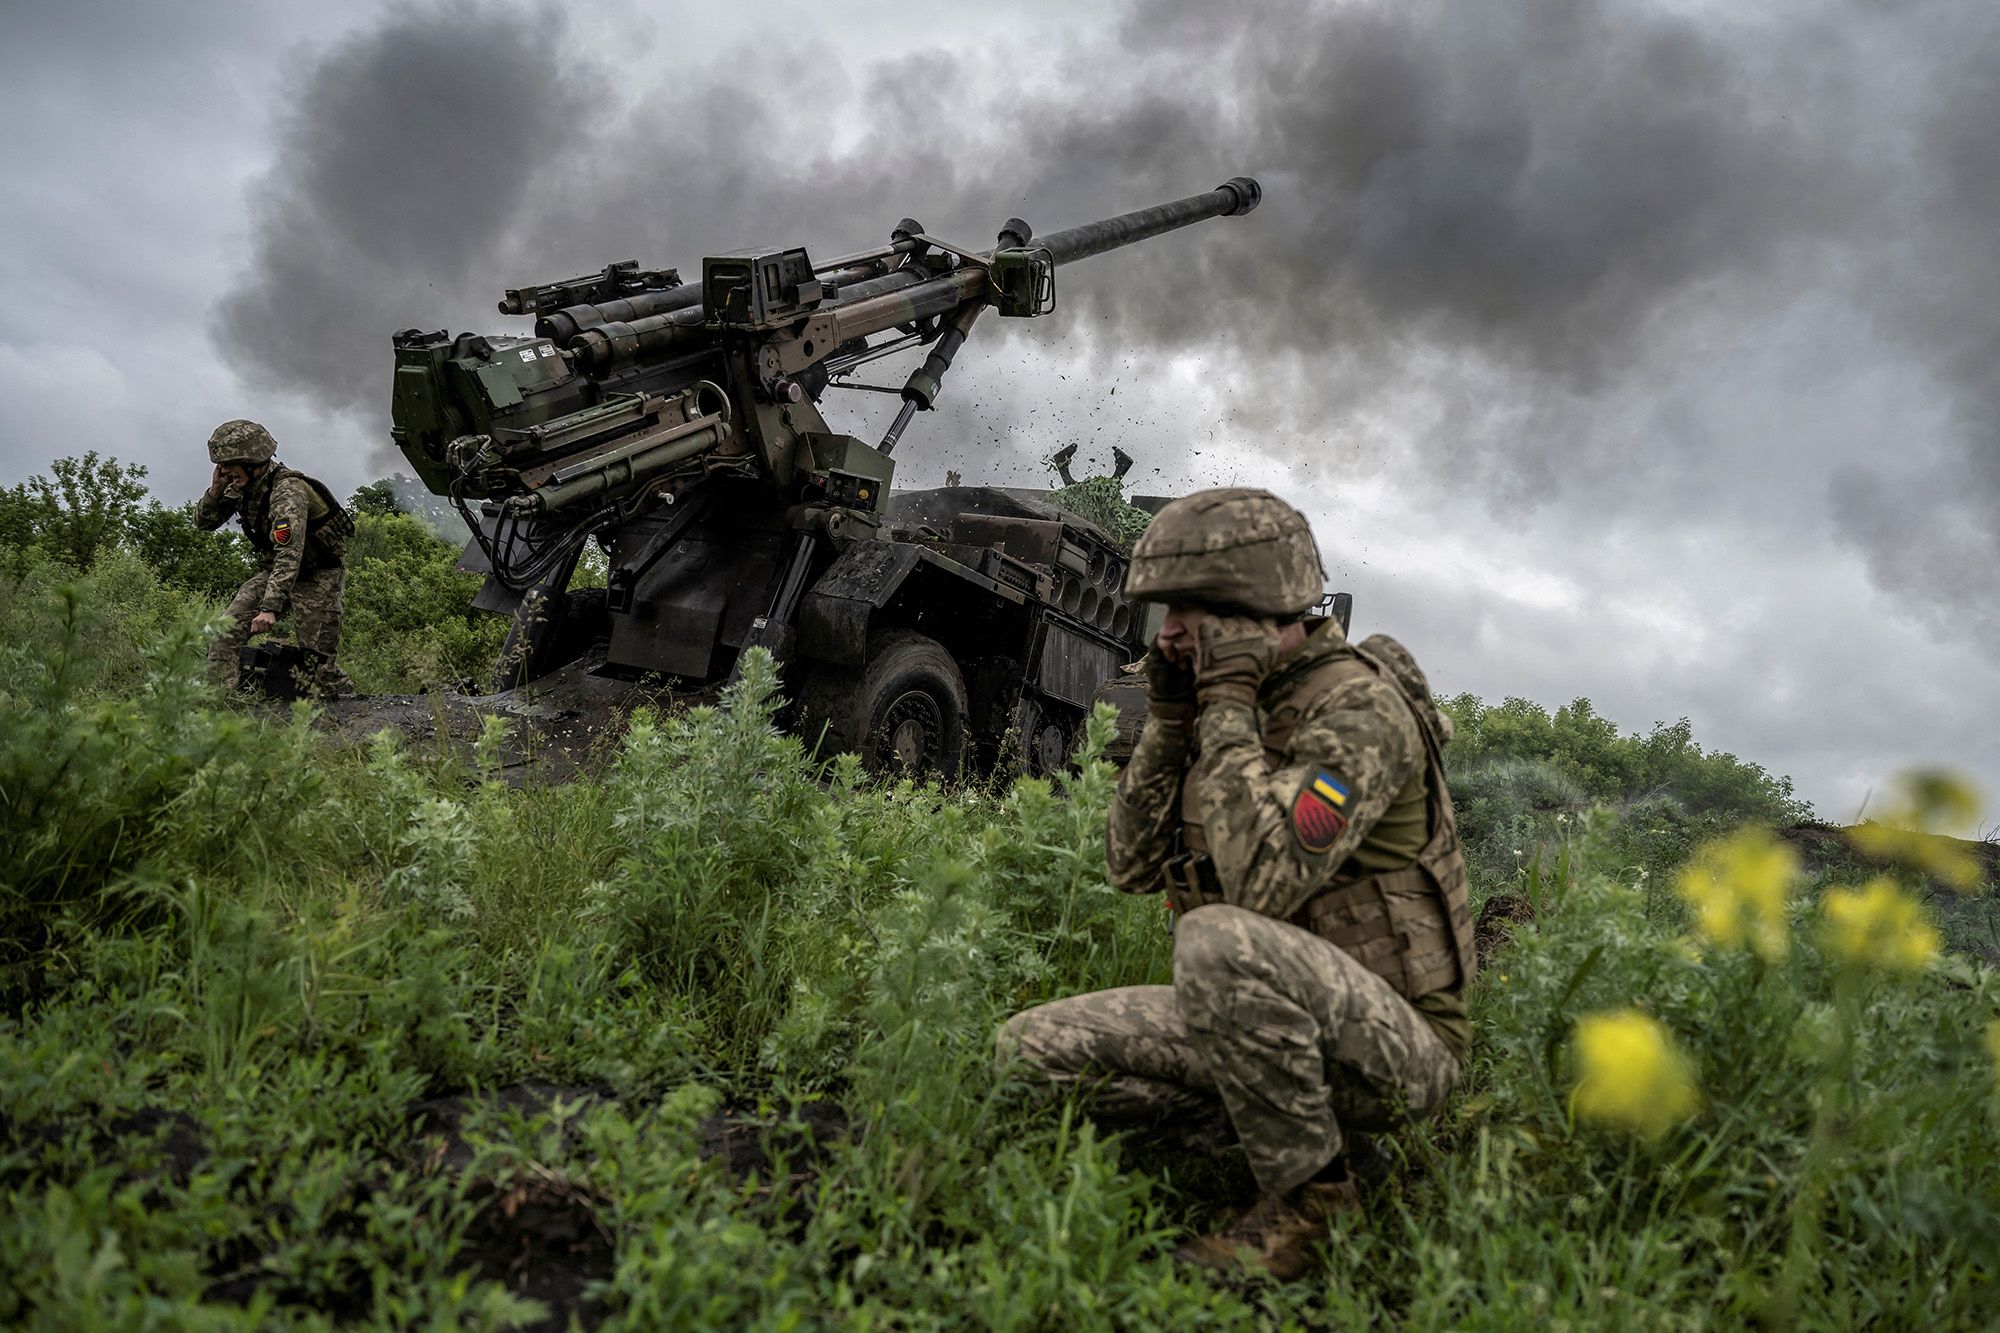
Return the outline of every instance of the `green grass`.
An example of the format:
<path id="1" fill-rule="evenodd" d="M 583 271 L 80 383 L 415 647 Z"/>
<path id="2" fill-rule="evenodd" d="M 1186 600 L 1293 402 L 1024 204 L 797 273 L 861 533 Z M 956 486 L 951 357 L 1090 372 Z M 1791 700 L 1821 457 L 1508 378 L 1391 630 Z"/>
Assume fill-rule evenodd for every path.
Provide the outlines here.
<path id="1" fill-rule="evenodd" d="M 1862 979 L 1819 954 L 1808 890 L 1782 963 L 1690 950 L 1671 870 L 1709 832 L 1790 794 L 1664 742 L 1656 754 L 1701 778 L 1686 788 L 1623 760 L 1616 732 L 1554 755 L 1484 734 L 1458 762 L 1481 896 L 1507 890 L 1538 908 L 1472 990 L 1477 1054 L 1442 1116 L 1395 1139 L 1395 1182 L 1332 1238 L 1325 1276 L 1286 1287 L 1218 1285 L 1176 1269 L 1166 1253 L 1248 1188 L 1241 1169 L 1098 1133 L 1070 1107 L 1036 1104 L 990 1070 L 992 1029 L 1016 1008 L 1083 989 L 1166 979 L 1172 939 L 1157 901 L 1124 899 L 1104 883 L 1102 829 L 1112 774 L 1088 757 L 1075 778 L 953 790 L 864 781 L 849 763 L 817 770 L 770 723 L 770 673 L 752 670 L 723 707 L 636 720 L 610 773 L 556 788 L 520 790 L 393 739 L 341 750 L 293 719 L 242 712 L 198 683 L 200 641 L 178 603 L 134 572 L 62 594 L 46 567 L 0 588 L 0 912 L 10 950 L 0 961 L 0 1323 L 40 1328 L 511 1327 L 574 1314 L 621 1327 L 902 1328 L 1344 1327 L 1370 1319 L 1412 1328 L 1991 1327 L 2000 1317 L 2000 1084 L 1984 1036 L 2000 1005 L 1996 974 L 1959 958 L 1908 979 Z M 1579 1014 L 1631 1006 L 1660 1018 L 1692 1057 L 1704 1094 L 1698 1116 L 1650 1145 L 1571 1121 L 1569 1027 Z M 718 1111 L 771 1122 L 800 1107 L 837 1107 L 848 1135 L 742 1176 L 703 1152 Z M 472 1104 L 452 1138 L 413 1112 L 447 1096 Z M 576 1090 L 554 1107 L 493 1098 L 526 1083 Z"/>

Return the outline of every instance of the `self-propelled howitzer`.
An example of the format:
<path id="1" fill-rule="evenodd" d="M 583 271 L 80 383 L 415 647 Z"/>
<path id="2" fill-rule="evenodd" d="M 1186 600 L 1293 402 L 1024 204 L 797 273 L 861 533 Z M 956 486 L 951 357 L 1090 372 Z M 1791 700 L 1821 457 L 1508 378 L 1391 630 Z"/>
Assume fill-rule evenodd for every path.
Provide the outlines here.
<path id="1" fill-rule="evenodd" d="M 1004 317 L 1036 317 L 1054 308 L 1057 267 L 1213 217 L 1249 213 L 1261 199 L 1257 182 L 1240 176 L 1206 193 L 1039 237 L 1019 218 L 1004 223 L 991 250 L 963 250 L 904 218 L 884 246 L 817 264 L 799 247 L 742 251 L 703 259 L 698 281 L 624 261 L 587 276 L 506 291 L 501 313 L 535 318 L 533 335 L 396 334 L 392 435 L 425 484 L 457 505 L 475 531 L 467 565 L 489 576 L 475 605 L 515 616 L 496 684 L 519 686 L 599 648 L 602 671 L 663 674 L 706 684 L 729 676 L 743 648 L 763 644 L 779 657 L 802 724 L 878 763 L 944 769 L 997 757 L 1008 744 L 1038 764 L 1057 759 L 1095 684 L 1139 651 L 1144 619 L 1119 595 L 1123 555 L 1103 532 L 1013 493 L 974 487 L 890 495 L 894 448 L 916 412 L 931 408 L 953 359 L 988 306 Z M 828 427 L 821 396 L 861 364 L 913 346 L 930 350 L 899 390 L 902 406 L 886 435 L 872 443 Z M 594 537 L 608 553 L 607 589 L 567 590 L 583 544 Z"/>

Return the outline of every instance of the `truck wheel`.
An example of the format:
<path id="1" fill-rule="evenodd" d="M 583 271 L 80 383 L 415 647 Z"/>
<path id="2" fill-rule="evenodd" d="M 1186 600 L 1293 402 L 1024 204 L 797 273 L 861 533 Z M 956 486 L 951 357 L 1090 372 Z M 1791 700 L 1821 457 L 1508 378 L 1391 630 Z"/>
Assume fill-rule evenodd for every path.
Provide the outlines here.
<path id="1" fill-rule="evenodd" d="M 1060 708 L 1024 696 L 1016 703 L 1010 728 L 1015 771 L 1042 777 L 1051 777 L 1068 769 L 1074 725 L 1064 725 L 1069 720 Z"/>
<path id="2" fill-rule="evenodd" d="M 921 634 L 897 630 L 871 637 L 864 665 L 857 670 L 824 670 L 816 673 L 804 688 L 800 708 L 806 741 L 821 739 L 821 753 L 856 752 L 872 773 L 957 777 L 965 754 L 968 695 L 958 665 L 939 643 Z"/>
<path id="3" fill-rule="evenodd" d="M 493 686 L 496 692 L 512 689 L 540 678 L 584 656 L 598 639 L 608 634 L 609 620 L 605 588 L 586 588 L 545 596 L 532 592 L 524 598 L 511 623 L 495 668 Z"/>

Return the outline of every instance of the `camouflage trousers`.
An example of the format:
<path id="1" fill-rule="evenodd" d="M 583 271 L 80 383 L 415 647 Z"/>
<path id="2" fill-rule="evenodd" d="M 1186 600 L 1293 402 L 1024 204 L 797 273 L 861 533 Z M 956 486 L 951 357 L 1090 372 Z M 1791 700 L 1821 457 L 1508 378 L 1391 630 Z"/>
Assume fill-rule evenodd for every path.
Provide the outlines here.
<path id="1" fill-rule="evenodd" d="M 1263 1191 L 1285 1192 L 1309 1179 L 1345 1148 L 1345 1129 L 1382 1130 L 1436 1111 L 1459 1076 L 1459 1063 L 1419 1013 L 1380 978 L 1336 946 L 1292 925 L 1229 905 L 1211 904 L 1185 914 L 1176 925 L 1172 985 L 1127 987 L 1070 997 L 1016 1014 L 997 1035 L 996 1056 L 1003 1073 L 1018 1062 L 1053 1091 L 1085 1091 L 1094 1117 L 1111 1125 L 1174 1126 L 1223 1109 Z"/>
<path id="2" fill-rule="evenodd" d="M 319 694 L 330 695 L 353 692 L 353 684 L 334 659 L 339 646 L 344 596 L 344 570 L 336 567 L 297 577 L 292 587 L 288 611 L 296 644 L 319 655 L 319 663 L 310 686 Z M 231 623 L 211 644 L 208 653 L 210 677 L 225 688 L 234 689 L 238 681 L 240 651 L 249 638 L 249 626 L 263 599 L 268 574 L 260 572 L 243 583 L 226 609 Z"/>

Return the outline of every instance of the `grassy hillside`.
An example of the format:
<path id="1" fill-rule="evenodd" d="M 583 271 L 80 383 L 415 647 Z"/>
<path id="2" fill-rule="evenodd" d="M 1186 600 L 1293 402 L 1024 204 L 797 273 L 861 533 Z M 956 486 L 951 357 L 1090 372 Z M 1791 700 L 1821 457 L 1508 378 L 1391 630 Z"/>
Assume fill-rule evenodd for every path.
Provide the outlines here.
<path id="1" fill-rule="evenodd" d="M 1102 820 L 1113 776 L 1087 753 L 1076 777 L 951 790 L 864 781 L 848 762 L 819 767 L 771 726 L 772 675 L 753 669 L 720 709 L 639 718 L 603 777 L 526 791 L 390 738 L 339 750 L 293 716 L 249 712 L 198 683 L 205 591 L 173 580 L 127 537 L 87 553 L 17 550 L 0 608 L 0 1323 L 52 1328 L 325 1326 L 925 1327 L 1344 1326 L 1378 1318 L 1410 1327 L 1991 1326 L 2000 1316 L 2000 980 L 1897 911 L 1921 885 L 1963 874 L 1952 843 L 1906 838 L 1828 872 L 1791 875 L 1782 849 L 1749 840 L 1687 860 L 1742 822 L 1796 823 L 1804 814 L 1786 784 L 1666 726 L 1634 738 L 1588 711 L 1456 698 L 1453 761 L 1481 904 L 1498 899 L 1472 1004 L 1479 1039 L 1472 1067 L 1442 1116 L 1389 1144 L 1396 1174 L 1332 1240 L 1325 1277 L 1288 1286 L 1220 1286 L 1176 1270 L 1165 1251 L 1249 1190 L 1239 1162 L 1188 1159 L 1140 1136 L 1104 1138 L 1071 1108 L 1032 1105 L 990 1070 L 992 1029 L 1017 1007 L 1087 988 L 1165 979 L 1172 938 L 1158 901 L 1122 898 L 1103 882 Z M 459 660 L 453 606 L 411 615 L 395 593 L 444 597 L 421 578 L 365 583 L 356 569 L 356 662 L 382 662 L 374 686 Z M 1965 813 L 1919 784 L 1907 815 L 1940 828 Z M 1982 900 L 1951 896 L 1963 921 L 1991 925 Z M 1903 887 L 1843 892 L 1889 865 Z M 413 538 L 384 560 L 443 559 Z"/>

